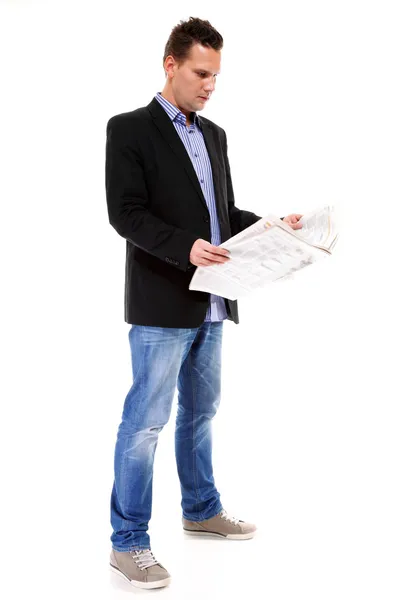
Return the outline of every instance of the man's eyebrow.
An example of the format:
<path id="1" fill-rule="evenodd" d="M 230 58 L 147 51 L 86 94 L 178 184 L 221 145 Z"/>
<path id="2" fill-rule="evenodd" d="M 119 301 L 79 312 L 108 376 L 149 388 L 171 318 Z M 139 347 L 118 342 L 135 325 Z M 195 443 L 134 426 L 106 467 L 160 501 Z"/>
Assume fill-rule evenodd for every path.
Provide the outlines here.
<path id="1" fill-rule="evenodd" d="M 193 70 L 197 71 L 204 72 L 208 74 L 211 74 L 211 72 L 205 69 L 200 68 L 196 68 Z M 216 74 L 215 72 L 215 75 L 219 75 L 220 73 L 221 72 L 217 72 Z"/>

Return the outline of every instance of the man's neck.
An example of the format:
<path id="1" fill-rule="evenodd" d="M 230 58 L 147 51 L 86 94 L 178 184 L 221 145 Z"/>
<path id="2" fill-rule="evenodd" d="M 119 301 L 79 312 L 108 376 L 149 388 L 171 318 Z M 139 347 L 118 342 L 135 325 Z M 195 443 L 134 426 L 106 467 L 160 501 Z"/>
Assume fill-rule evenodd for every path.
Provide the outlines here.
<path id="1" fill-rule="evenodd" d="M 185 115 L 186 119 L 186 126 L 190 126 L 193 122 L 194 121 L 194 117 L 192 112 L 188 112 L 180 108 L 177 104 L 175 100 L 172 95 L 171 95 L 164 89 L 161 93 L 162 97 L 169 101 L 172 104 L 177 108 Z M 193 121 L 192 119 L 191 121 L 192 117 L 193 115 Z"/>

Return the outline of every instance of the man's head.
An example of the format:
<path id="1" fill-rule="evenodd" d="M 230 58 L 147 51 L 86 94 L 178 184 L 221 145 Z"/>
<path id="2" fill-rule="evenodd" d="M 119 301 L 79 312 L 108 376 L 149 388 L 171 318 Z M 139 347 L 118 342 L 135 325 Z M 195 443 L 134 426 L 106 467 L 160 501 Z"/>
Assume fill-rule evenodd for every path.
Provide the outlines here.
<path id="1" fill-rule="evenodd" d="M 181 109 L 187 115 L 193 111 L 202 110 L 208 101 L 201 98 L 209 98 L 214 90 L 217 76 L 220 72 L 221 52 L 223 44 L 223 37 L 207 21 L 191 17 L 185 22 L 181 21 L 172 31 L 165 47 L 163 64 L 167 80 L 162 94 Z"/>

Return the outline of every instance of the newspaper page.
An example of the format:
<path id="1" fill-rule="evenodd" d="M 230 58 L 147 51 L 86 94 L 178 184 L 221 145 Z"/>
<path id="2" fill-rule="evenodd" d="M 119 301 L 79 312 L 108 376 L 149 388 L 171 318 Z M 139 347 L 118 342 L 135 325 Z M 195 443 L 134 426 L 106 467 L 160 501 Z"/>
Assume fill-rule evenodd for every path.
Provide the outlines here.
<path id="1" fill-rule="evenodd" d="M 302 225 L 301 229 L 295 230 L 296 235 L 307 242 L 331 253 L 339 237 L 337 216 L 334 205 L 327 205 L 304 215 L 299 221 Z M 279 281 L 285 281 L 293 278 L 293 271 L 285 276 L 279 278 Z"/>
<path id="2" fill-rule="evenodd" d="M 302 225 L 301 229 L 296 230 L 297 235 L 311 244 L 332 251 L 333 248 L 338 238 L 338 228 L 337 217 L 334 206 L 327 205 L 322 208 L 305 215 L 299 221 Z"/>
<path id="3" fill-rule="evenodd" d="M 311 264 L 326 253 L 308 243 L 295 235 L 295 231 L 287 224 L 274 215 L 268 215 L 220 245 L 230 251 L 230 260 L 225 263 L 203 267 L 197 267 L 189 285 L 189 289 L 209 292 L 233 300 L 245 296 L 268 283 L 281 279 Z"/>

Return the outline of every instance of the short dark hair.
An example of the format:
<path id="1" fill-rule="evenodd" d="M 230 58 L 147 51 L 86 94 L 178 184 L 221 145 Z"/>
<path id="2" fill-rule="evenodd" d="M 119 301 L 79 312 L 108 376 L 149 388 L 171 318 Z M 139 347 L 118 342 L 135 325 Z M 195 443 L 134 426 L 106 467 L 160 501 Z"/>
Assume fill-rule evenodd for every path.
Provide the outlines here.
<path id="1" fill-rule="evenodd" d="M 182 21 L 172 29 L 171 33 L 165 47 L 163 61 L 163 66 L 167 56 L 172 55 L 179 65 L 183 63 L 188 57 L 191 49 L 194 44 L 199 43 L 206 47 L 210 47 L 217 51 L 221 50 L 223 46 L 223 39 L 220 33 L 212 26 L 208 20 L 202 20 L 198 18 L 191 17 L 186 21 Z"/>

